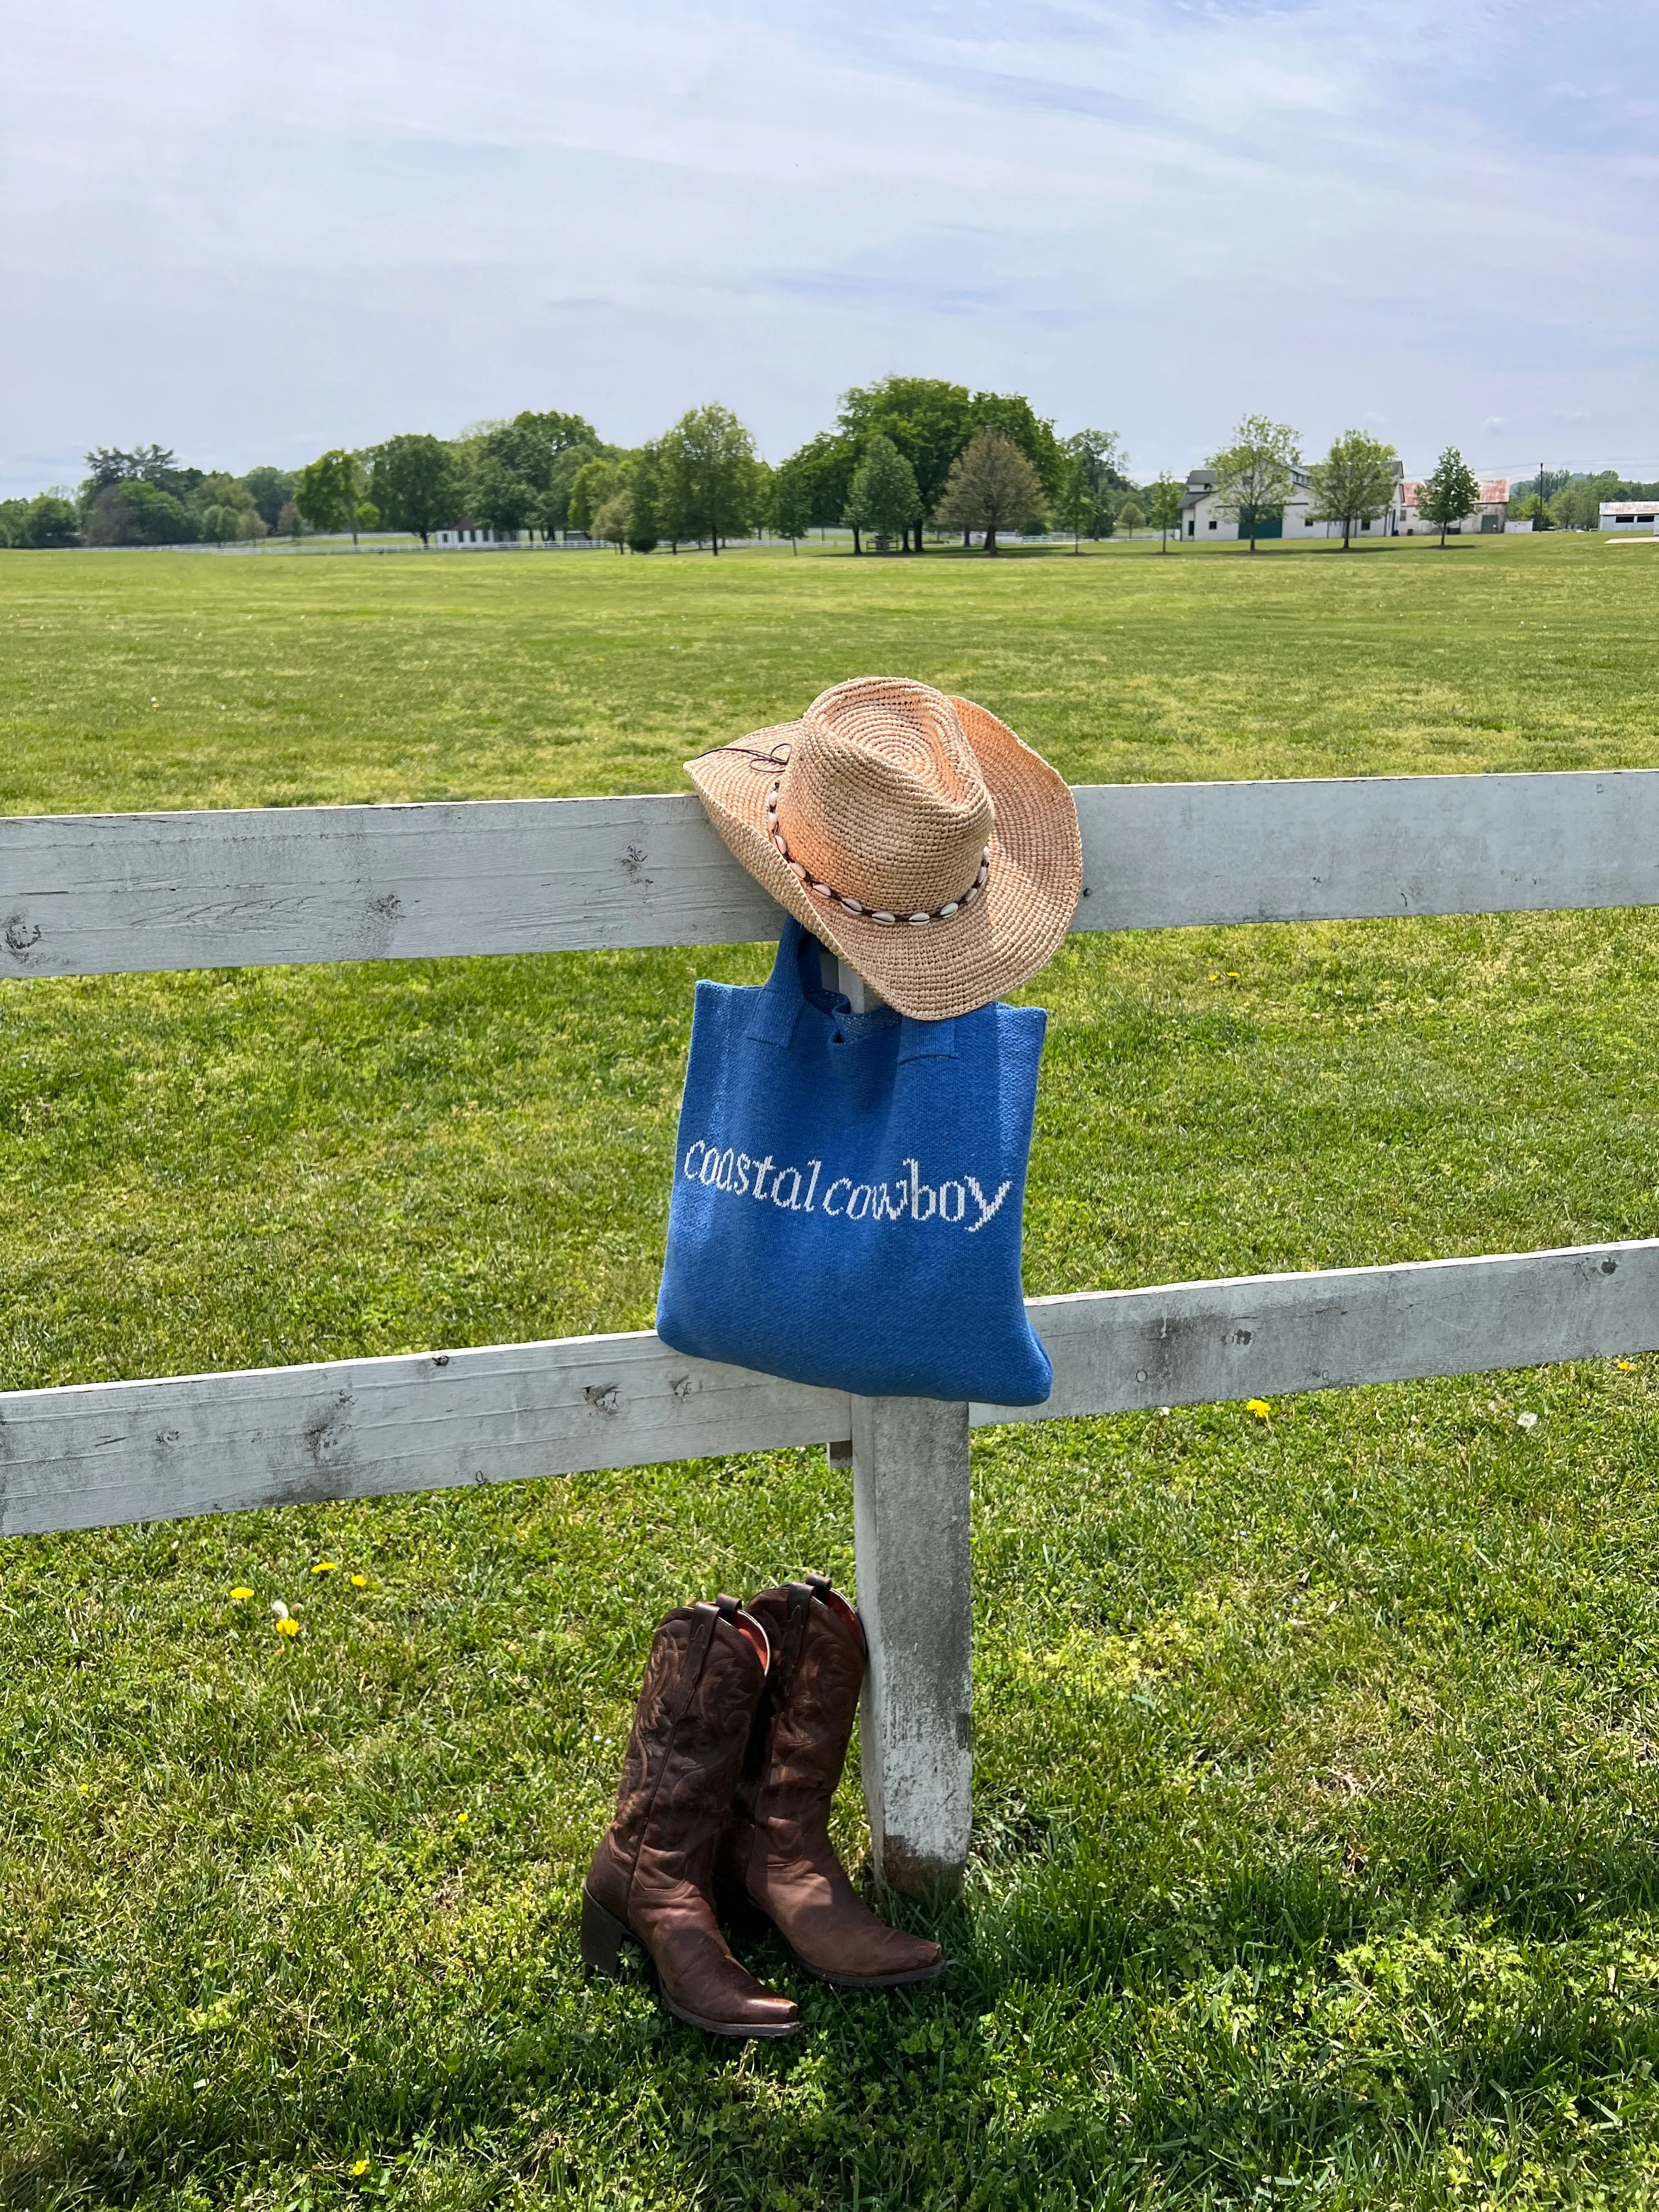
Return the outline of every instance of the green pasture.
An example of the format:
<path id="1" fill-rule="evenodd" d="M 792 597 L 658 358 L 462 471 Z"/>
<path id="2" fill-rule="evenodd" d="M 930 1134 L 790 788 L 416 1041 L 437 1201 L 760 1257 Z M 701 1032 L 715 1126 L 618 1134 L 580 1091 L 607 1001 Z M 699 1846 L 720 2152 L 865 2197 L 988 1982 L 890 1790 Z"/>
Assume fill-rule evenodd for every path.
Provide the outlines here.
<path id="1" fill-rule="evenodd" d="M 657 2012 L 643 1986 L 583 1987 L 574 1913 L 654 1617 L 669 1604 L 816 1566 L 851 1579 L 849 1487 L 813 1451 L 0 1545 L 0 2204 L 34 2208 L 818 2208 L 1659 2205 L 1659 1362 L 1644 1358 L 1298 1400 L 983 1432 L 975 1441 L 976 1841 L 965 1899 L 932 1915 L 957 1964 L 939 1987 L 858 2001 L 758 1964 L 802 2002 L 811 2033 L 787 2049 L 713 2047 Z M 0 810 L 15 812 L 677 788 L 689 753 L 785 715 L 853 672 L 911 672 L 982 698 L 1078 781 L 1659 763 L 1656 556 L 1549 537 L 1366 550 L 862 559 L 817 554 L 261 558 L 0 554 Z M 641 1326 L 651 1317 L 694 976 L 759 977 L 763 947 L 0 984 L 0 1389 Z M 1027 1217 L 1032 1291 L 1534 1246 L 1659 1230 L 1659 922 L 1620 913 L 1074 939 L 1030 994 L 1053 1010 Z M 840 1811 L 848 1860 L 864 1848 L 855 1777 Z"/>

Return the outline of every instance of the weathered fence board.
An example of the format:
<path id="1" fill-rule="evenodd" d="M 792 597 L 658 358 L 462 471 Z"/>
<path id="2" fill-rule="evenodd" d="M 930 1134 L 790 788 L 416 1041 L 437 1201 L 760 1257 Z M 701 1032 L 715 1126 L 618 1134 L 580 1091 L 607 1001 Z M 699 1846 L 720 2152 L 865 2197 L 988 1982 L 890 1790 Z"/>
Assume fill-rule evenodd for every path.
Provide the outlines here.
<path id="1" fill-rule="evenodd" d="M 673 1353 L 652 1333 L 624 1333 L 528 1344 L 0 1394 L 0 1537 L 239 1509 L 503 1480 L 815 1443 L 851 1433 L 847 1394 L 814 1389 Z"/>
<path id="2" fill-rule="evenodd" d="M 847 1439 L 855 1430 L 851 1399 L 673 1354 L 651 1332 L 301 1366 L 0 1394 L 0 1536 L 307 1501 L 517 1479 Z M 973 1407 L 975 1425 L 1127 1411 L 1659 1349 L 1659 1239 L 1546 1251 L 1034 1298 L 1027 1308 L 1054 1362 L 1054 1394 L 1041 1408 Z"/>
<path id="3" fill-rule="evenodd" d="M 1085 840 L 1086 891 L 1074 928 L 1109 929 L 1611 907 L 1659 903 L 1659 770 L 1083 787 L 1076 794 Z"/>
<path id="4" fill-rule="evenodd" d="M 37 975 L 746 941 L 776 934 L 781 913 L 732 860 L 690 794 L 647 797 L 0 818 L 0 975 Z M 1659 903 L 1659 770 L 1080 787 L 1076 794 L 1084 836 L 1085 889 L 1073 927 L 1089 930 Z"/>
<path id="5" fill-rule="evenodd" d="M 1028 1300 L 1028 1314 L 1053 1358 L 1055 1384 L 1041 1408 L 973 1407 L 975 1425 L 1260 1397 L 1659 1349 L 1659 1238 L 1544 1251 L 1212 1280 Z"/>

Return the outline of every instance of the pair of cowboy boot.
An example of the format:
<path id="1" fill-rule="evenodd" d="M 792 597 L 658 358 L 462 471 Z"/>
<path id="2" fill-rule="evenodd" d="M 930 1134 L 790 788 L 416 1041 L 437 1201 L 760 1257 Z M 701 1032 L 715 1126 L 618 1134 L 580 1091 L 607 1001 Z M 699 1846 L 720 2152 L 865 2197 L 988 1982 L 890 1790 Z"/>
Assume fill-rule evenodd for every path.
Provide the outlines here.
<path id="1" fill-rule="evenodd" d="M 859 1900 L 828 1837 L 829 1807 L 843 1767 L 866 1667 L 865 1641 L 855 1613 L 822 1577 L 759 1595 L 746 1608 L 730 1597 L 671 1612 L 657 1629 L 629 1742 L 614 1819 L 597 1848 L 584 1891 L 581 1948 L 589 1972 L 613 1976 L 623 1940 L 639 1942 L 654 1964 L 664 2002 L 679 2018 L 710 2033 L 735 2038 L 785 2039 L 800 2030 L 799 2008 L 758 1983 L 733 1955 L 720 1923 L 769 1919 L 805 1972 L 841 1987 L 876 1990 L 933 1979 L 945 1969 L 940 1947 L 887 1927 Z"/>

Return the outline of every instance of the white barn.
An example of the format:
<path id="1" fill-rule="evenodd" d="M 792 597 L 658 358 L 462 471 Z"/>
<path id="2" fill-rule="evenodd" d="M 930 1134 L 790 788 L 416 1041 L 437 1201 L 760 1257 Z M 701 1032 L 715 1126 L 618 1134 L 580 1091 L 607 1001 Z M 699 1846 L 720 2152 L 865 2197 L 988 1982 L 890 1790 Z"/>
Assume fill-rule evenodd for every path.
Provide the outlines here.
<path id="1" fill-rule="evenodd" d="M 1659 522 L 1659 501 L 1652 498 L 1616 500 L 1600 502 L 1599 526 L 1603 532 L 1644 532 L 1659 535 L 1656 524 Z"/>
<path id="2" fill-rule="evenodd" d="M 1510 487 L 1508 478 L 1480 479 L 1478 502 L 1471 515 L 1448 526 L 1448 534 L 1503 533 L 1507 527 Z M 1402 483 L 1403 514 L 1401 534 L 1440 534 L 1440 526 L 1420 514 L 1419 503 L 1422 487 L 1420 480 L 1407 480 Z"/>
<path id="3" fill-rule="evenodd" d="M 1310 470 L 1297 464 L 1291 469 L 1292 489 L 1280 513 L 1261 517 L 1255 533 L 1259 541 L 1274 538 L 1305 542 L 1343 536 L 1342 522 L 1316 519 L 1313 510 L 1316 503 Z M 1180 537 L 1194 542 L 1218 542 L 1249 538 L 1249 531 L 1236 518 L 1222 512 L 1217 498 L 1215 471 L 1200 467 L 1189 472 L 1181 512 Z M 1395 492 L 1388 509 L 1372 523 L 1354 523 L 1351 536 L 1378 538 L 1397 535 L 1401 526 L 1402 477 L 1397 464 Z"/>

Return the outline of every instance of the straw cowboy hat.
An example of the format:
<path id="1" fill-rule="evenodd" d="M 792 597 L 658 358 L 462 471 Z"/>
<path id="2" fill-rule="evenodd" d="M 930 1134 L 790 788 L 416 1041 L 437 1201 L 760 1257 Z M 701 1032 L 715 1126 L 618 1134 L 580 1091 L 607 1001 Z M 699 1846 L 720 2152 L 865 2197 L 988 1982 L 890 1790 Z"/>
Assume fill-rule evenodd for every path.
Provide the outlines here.
<path id="1" fill-rule="evenodd" d="M 1019 987 L 1047 963 L 1065 935 L 1081 890 L 1081 843 L 1073 800 L 1063 780 L 986 708 L 908 678 L 858 678 L 823 691 L 799 720 L 769 727 L 686 764 L 707 811 L 733 854 L 783 906 L 900 1012 L 924 1020 L 961 1017 Z"/>

